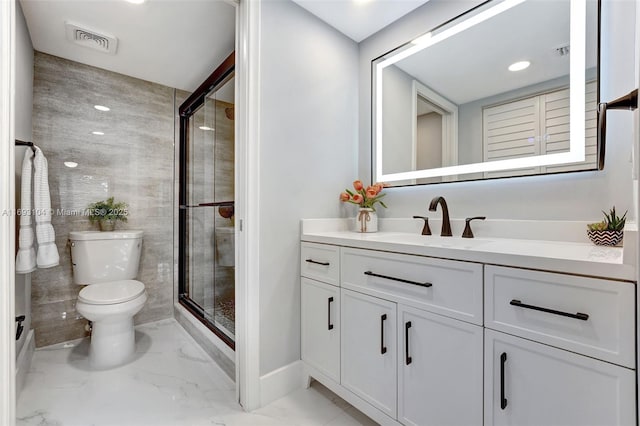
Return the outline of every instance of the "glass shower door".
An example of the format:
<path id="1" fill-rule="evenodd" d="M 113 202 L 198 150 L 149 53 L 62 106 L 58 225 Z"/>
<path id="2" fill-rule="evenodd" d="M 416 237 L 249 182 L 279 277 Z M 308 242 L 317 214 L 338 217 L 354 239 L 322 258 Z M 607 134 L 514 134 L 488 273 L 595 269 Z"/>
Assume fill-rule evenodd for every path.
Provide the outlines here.
<path id="1" fill-rule="evenodd" d="M 180 302 L 233 349 L 235 338 L 235 273 L 234 170 L 234 79 L 233 64 L 226 60 L 203 85 L 205 91 L 200 94 L 196 91 L 180 108 L 181 123 L 180 136 L 181 141 L 180 152 L 180 199 L 179 284 Z"/>

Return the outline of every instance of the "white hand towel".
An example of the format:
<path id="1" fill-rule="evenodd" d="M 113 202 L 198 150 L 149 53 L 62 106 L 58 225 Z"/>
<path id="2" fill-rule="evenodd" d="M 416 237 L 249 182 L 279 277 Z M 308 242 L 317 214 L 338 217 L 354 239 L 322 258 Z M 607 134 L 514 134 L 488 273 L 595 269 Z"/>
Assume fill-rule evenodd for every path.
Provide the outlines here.
<path id="1" fill-rule="evenodd" d="M 36 151 L 34 162 L 34 206 L 36 213 L 36 233 L 38 246 L 37 255 L 37 264 L 38 268 L 49 268 L 59 265 L 59 256 L 57 248 L 55 244 L 55 232 L 51 223 L 51 205 L 48 181 L 48 166 L 47 161 L 39 147 L 35 147 Z"/>
<path id="2" fill-rule="evenodd" d="M 19 234 L 19 245 L 16 260 L 16 273 L 24 274 L 32 272 L 36 269 L 36 253 L 34 245 L 34 232 L 31 221 L 32 205 L 32 179 L 33 151 L 28 148 L 25 153 L 22 166 L 21 189 L 21 210 Z"/>

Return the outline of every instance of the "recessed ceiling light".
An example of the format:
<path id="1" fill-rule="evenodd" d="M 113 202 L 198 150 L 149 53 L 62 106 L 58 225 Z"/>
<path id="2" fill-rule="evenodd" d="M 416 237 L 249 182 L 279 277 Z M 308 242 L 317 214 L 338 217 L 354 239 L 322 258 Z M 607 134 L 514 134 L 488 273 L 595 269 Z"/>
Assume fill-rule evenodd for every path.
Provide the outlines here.
<path id="1" fill-rule="evenodd" d="M 199 130 L 200 129 L 204 131 L 213 131 L 216 130 L 212 128 L 207 126 L 199 126 Z"/>
<path id="2" fill-rule="evenodd" d="M 94 105 L 94 108 L 97 110 L 107 112 L 105 111 L 110 111 L 110 108 L 102 105 Z"/>
<path id="3" fill-rule="evenodd" d="M 74 168 L 78 166 L 78 163 L 70 161 L 65 161 L 64 164 L 65 166 L 70 168 Z"/>
<path id="4" fill-rule="evenodd" d="M 509 71 L 514 71 L 512 72 L 524 70 L 530 66 L 530 62 L 528 61 L 520 61 L 512 64 L 508 67 Z"/>
<path id="5" fill-rule="evenodd" d="M 104 132 L 98 131 L 93 131 L 91 132 L 93 135 L 97 135 L 101 136 L 105 134 Z"/>

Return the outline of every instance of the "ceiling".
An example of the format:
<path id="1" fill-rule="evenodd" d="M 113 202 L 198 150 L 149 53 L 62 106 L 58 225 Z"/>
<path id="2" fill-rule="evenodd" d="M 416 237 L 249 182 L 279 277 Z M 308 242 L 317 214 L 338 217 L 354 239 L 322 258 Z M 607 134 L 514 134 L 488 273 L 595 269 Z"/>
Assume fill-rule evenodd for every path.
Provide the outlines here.
<path id="1" fill-rule="evenodd" d="M 234 50 L 235 38 L 235 7 L 223 0 L 149 0 L 139 5 L 113 0 L 20 0 L 35 50 L 78 62 L 183 90 L 192 91 L 199 86 L 224 59 Z M 65 21 L 95 32 L 116 37 L 118 41 L 116 54 L 112 55 L 72 43 L 66 39 Z"/>
<path id="2" fill-rule="evenodd" d="M 428 1 L 429 0 L 293 0 L 293 1 L 353 40 L 359 42 L 365 39 Z"/>
<path id="3" fill-rule="evenodd" d="M 149 0 L 139 5 L 120 0 L 20 0 L 35 50 L 85 64 L 191 92 L 234 50 L 235 36 L 235 7 L 225 0 Z M 429 0 L 292 0 L 358 43 Z M 117 38 L 117 49 L 114 56 L 68 41 L 66 33 L 66 22 L 92 32 Z"/>

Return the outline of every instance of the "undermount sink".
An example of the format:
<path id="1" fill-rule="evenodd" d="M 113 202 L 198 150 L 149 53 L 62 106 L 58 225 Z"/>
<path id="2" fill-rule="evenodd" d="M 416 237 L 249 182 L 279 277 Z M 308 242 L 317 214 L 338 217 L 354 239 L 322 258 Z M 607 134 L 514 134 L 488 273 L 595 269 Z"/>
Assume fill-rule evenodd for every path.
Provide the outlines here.
<path id="1" fill-rule="evenodd" d="M 373 240 L 383 242 L 402 244 L 418 245 L 457 249 L 473 249 L 493 242 L 493 240 L 478 238 L 444 237 L 433 235 L 422 235 L 397 232 L 381 232 L 374 234 L 370 234 L 366 236 L 366 240 Z"/>

